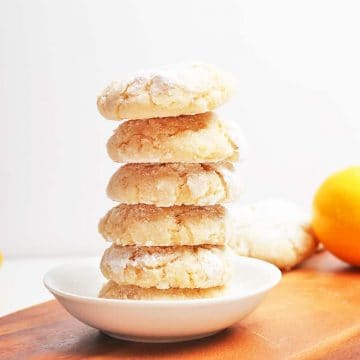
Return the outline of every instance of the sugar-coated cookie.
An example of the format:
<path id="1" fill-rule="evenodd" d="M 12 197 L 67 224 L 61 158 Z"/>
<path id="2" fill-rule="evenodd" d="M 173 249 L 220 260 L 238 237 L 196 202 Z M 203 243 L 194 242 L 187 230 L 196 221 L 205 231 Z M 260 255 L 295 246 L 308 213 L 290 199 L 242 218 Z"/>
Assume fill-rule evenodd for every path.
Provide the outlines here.
<path id="1" fill-rule="evenodd" d="M 240 207 L 235 207 L 228 212 L 231 214 L 231 228 L 230 245 L 238 255 L 254 257 L 270 262 L 282 269 L 288 270 L 295 266 L 314 253 L 317 247 L 317 242 L 311 231 L 309 219 L 303 211 L 293 203 L 281 200 L 267 200 Z"/>
<path id="2" fill-rule="evenodd" d="M 222 286 L 227 282 L 229 275 L 229 266 L 227 252 L 223 247 L 207 246 L 206 245 L 193 247 L 189 246 L 161 247 L 113 246 L 105 251 L 101 263 L 101 270 L 103 274 L 108 280 L 112 280 L 121 285 L 134 285 L 146 288 L 155 287 L 159 289 L 178 288 L 206 288 Z"/>
<path id="3" fill-rule="evenodd" d="M 235 199 L 240 191 L 240 180 L 232 163 L 209 163 L 205 164 L 183 163 L 147 163 L 143 164 L 127 164 L 119 168 L 111 178 L 107 187 L 107 194 L 110 199 L 126 204 L 149 204 L 158 206 L 191 205 L 213 205 L 230 201 Z"/>
<path id="4" fill-rule="evenodd" d="M 184 300 L 193 299 L 210 298 L 224 295 L 227 291 L 227 287 L 223 286 L 207 288 L 201 288 L 187 289 L 180 288 L 158 289 L 154 287 L 150 288 L 144 288 L 132 285 L 119 285 L 115 282 L 110 280 L 101 288 L 99 295 L 100 298 L 117 299 L 142 300 Z"/>
<path id="5" fill-rule="evenodd" d="M 211 65 L 196 64 L 182 64 L 164 67 L 153 71 L 138 74 L 118 82 L 114 82 L 105 89 L 98 98 L 97 103 L 99 111 L 105 118 L 113 120 L 132 119 L 144 119 L 158 117 L 166 117 L 202 113 L 213 110 L 228 100 L 232 91 L 231 81 L 228 75 L 221 72 Z"/>
<path id="6" fill-rule="evenodd" d="M 218 118 L 215 113 L 209 113 L 176 117 L 170 118 L 158 118 L 143 120 L 132 120 L 122 123 L 115 131 L 109 140 L 107 146 L 108 153 L 111 159 L 116 162 L 143 163 L 149 163 L 160 162 L 164 163 L 173 162 L 196 163 L 227 161 L 236 161 L 238 157 L 238 147 L 227 133 L 226 126 Z"/>
<path id="7" fill-rule="evenodd" d="M 123 204 L 113 208 L 100 220 L 99 227 L 99 231 L 105 239 L 113 242 L 118 245 L 159 246 L 188 245 L 199 245 L 204 244 L 223 245 L 226 240 L 226 213 L 225 208 L 220 205 L 208 206 L 186 206 L 158 207 L 151 205 L 137 204 L 139 205 L 127 205 Z"/>

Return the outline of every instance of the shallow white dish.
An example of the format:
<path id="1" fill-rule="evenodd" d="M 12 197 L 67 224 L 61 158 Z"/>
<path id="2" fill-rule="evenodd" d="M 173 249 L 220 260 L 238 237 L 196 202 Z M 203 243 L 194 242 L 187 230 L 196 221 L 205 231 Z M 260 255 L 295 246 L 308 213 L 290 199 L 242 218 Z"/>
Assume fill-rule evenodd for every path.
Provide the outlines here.
<path id="1" fill-rule="evenodd" d="M 113 337 L 128 340 L 146 342 L 175 342 L 201 338 L 215 333 L 230 326 L 243 318 L 255 309 L 267 292 L 281 280 L 281 273 L 275 266 L 260 260 L 243 257 L 234 257 L 234 273 L 229 292 L 225 295 L 216 298 L 187 300 L 125 300 L 103 299 L 97 298 L 98 291 L 105 281 L 100 272 L 98 263 L 81 260 L 74 263 L 56 267 L 47 272 L 44 278 L 44 284 L 70 314 L 82 322 L 92 327 L 96 328 Z"/>

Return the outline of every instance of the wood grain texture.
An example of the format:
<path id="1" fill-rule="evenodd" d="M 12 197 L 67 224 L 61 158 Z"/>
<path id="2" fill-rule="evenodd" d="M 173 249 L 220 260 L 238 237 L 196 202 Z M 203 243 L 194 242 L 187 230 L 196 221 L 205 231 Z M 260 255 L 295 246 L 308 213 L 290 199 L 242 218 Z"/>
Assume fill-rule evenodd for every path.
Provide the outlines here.
<path id="1" fill-rule="evenodd" d="M 320 359 L 337 360 L 360 359 L 360 270 L 352 268 L 325 253 L 315 255 L 300 268 L 285 274 L 279 286 L 271 292 L 261 306 L 252 314 L 242 322 L 214 336 L 200 340 L 174 344 L 140 344 L 112 339 L 72 318 L 56 301 L 52 301 L 0 318 L 0 360 L 29 359 L 161 359 L 257 359 Z"/>

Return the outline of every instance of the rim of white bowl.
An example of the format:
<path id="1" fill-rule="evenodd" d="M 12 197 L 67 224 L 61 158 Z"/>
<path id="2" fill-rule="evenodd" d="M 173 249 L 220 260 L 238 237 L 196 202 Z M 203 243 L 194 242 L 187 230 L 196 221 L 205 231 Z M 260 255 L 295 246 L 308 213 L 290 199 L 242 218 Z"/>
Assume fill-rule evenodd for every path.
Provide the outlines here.
<path id="1" fill-rule="evenodd" d="M 51 286 L 47 280 L 51 273 L 66 266 L 79 266 L 75 264 L 66 264 L 55 266 L 46 272 L 43 278 L 43 284 L 52 294 L 69 299 L 77 301 L 85 301 L 96 303 L 109 303 L 124 304 L 139 306 L 147 305 L 156 306 L 177 306 L 181 305 L 190 306 L 196 304 L 202 304 L 225 303 L 235 301 L 239 299 L 246 299 L 267 292 L 276 286 L 280 281 L 282 277 L 281 271 L 274 265 L 263 260 L 242 256 L 236 256 L 236 261 L 242 261 L 254 263 L 267 267 L 272 273 L 271 279 L 264 285 L 251 290 L 246 291 L 245 293 L 240 292 L 233 292 L 216 297 L 199 299 L 183 299 L 155 300 L 113 299 L 101 298 L 94 296 L 89 296 L 79 295 L 65 291 L 59 289 Z M 89 260 L 79 260 L 79 262 L 83 262 L 84 265 L 90 265 Z"/>

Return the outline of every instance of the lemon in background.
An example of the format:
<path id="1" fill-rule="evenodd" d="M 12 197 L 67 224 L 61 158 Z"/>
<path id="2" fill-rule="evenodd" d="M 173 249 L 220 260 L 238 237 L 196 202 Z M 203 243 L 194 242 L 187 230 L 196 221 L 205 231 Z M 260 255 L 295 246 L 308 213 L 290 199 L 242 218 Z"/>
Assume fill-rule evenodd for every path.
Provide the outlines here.
<path id="1" fill-rule="evenodd" d="M 360 166 L 354 166 L 338 172 L 327 178 L 322 184 L 315 195 L 313 203 L 313 213 L 312 226 L 316 236 L 324 245 L 329 251 L 342 260 L 351 264 L 360 266 Z"/>

